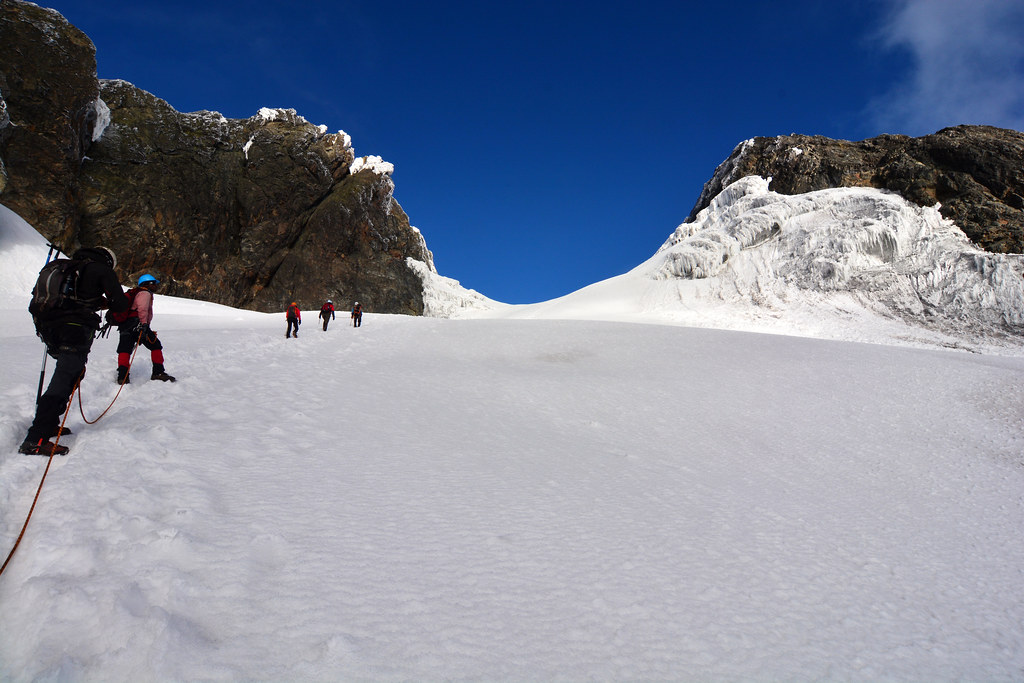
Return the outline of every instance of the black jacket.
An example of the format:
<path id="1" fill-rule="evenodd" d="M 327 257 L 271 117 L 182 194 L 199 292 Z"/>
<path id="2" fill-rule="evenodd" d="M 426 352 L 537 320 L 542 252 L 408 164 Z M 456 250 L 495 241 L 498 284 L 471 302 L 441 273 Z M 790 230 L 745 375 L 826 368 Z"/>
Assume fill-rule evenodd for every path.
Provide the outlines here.
<path id="1" fill-rule="evenodd" d="M 101 249 L 86 248 L 77 250 L 72 258 L 86 260 L 86 264 L 81 268 L 77 285 L 77 298 L 90 303 L 80 304 L 70 309 L 59 309 L 43 314 L 39 322 L 45 324 L 76 323 L 98 329 L 101 321 L 96 311 L 107 307 L 116 312 L 127 311 L 131 302 L 125 294 L 109 261 L 109 255 Z"/>

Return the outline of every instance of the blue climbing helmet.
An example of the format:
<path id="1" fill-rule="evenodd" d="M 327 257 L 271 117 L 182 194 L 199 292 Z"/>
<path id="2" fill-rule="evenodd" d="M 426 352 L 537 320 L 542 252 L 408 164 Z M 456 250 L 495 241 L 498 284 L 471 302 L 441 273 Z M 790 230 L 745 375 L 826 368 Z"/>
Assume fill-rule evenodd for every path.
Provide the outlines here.
<path id="1" fill-rule="evenodd" d="M 146 283 L 159 284 L 159 280 L 153 276 L 149 274 L 145 274 L 140 276 L 138 280 L 138 286 L 142 286 Z"/>

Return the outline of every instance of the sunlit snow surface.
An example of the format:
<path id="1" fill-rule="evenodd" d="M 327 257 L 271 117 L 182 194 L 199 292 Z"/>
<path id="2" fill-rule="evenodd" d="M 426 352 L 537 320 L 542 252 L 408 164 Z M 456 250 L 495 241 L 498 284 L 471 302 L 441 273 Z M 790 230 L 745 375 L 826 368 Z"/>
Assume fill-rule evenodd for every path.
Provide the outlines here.
<path id="1" fill-rule="evenodd" d="M 1024 352 L 993 325 L 980 336 L 907 324 L 857 292 L 820 293 L 778 263 L 775 289 L 759 249 L 790 249 L 788 236 L 756 246 L 726 245 L 729 269 L 700 280 L 677 278 L 688 236 L 677 232 L 668 247 L 631 273 L 547 304 L 508 308 L 439 278 L 426 298 L 459 314 L 503 316 L 507 319 L 459 320 L 365 314 L 363 328 L 353 329 L 343 315 L 324 333 L 310 310 L 298 339 L 284 339 L 285 317 L 157 296 L 155 322 L 175 384 L 148 382 L 149 361 L 139 354 L 133 378 L 106 418 L 89 427 L 73 405 L 69 457 L 55 458 L 24 541 L 0 581 L 0 681 L 293 680 L 957 680 L 1018 681 L 1024 668 L 1024 410 Z M 27 289 L 46 254 L 41 240 L 7 215 L 0 222 L 0 544 L 5 556 L 21 529 L 47 460 L 15 453 L 31 418 L 42 351 L 25 310 Z M 94 418 L 114 397 L 115 339 L 96 341 L 82 391 L 86 416 Z M 715 326 L 792 332 L 797 337 L 708 329 Z M 752 302 L 746 283 L 761 281 L 766 302 Z M 806 338 L 816 331 L 878 344 Z M 864 266 L 849 262 L 837 277 L 860 277 Z M 936 350 L 944 344 L 986 353 Z"/>
<path id="2" fill-rule="evenodd" d="M 935 207 L 916 207 L 894 194 L 867 188 L 830 189 L 791 197 L 770 192 L 767 179 L 747 177 L 726 188 L 693 222 L 680 225 L 653 257 L 628 273 L 600 282 L 558 299 L 537 304 L 511 307 L 490 301 L 435 277 L 427 309 L 443 317 L 479 317 L 576 319 L 665 323 L 905 345 L 963 348 L 1018 354 L 1024 342 L 1024 259 L 1020 254 L 992 254 L 974 247 L 957 226 L 943 219 Z"/>

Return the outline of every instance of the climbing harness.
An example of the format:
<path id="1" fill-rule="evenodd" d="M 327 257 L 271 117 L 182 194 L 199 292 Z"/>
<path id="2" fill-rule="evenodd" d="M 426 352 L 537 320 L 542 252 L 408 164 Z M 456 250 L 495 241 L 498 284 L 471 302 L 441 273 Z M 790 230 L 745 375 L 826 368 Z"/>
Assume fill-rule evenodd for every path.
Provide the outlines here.
<path id="1" fill-rule="evenodd" d="M 125 380 L 121 382 L 115 397 L 103 412 L 94 421 L 86 418 L 82 404 L 80 384 L 81 378 L 76 383 L 69 398 L 67 407 L 56 436 L 54 444 L 58 446 L 63 431 L 64 425 L 70 412 L 72 402 L 76 393 L 78 394 L 78 400 L 79 408 L 83 418 L 87 424 L 95 424 L 107 414 L 116 401 L 127 380 L 127 375 Z M 1 576 L 21 542 L 33 513 L 47 475 L 54 456 L 52 452 L 48 458 L 47 464 L 41 479 L 31 506 L 20 533 L 6 559 L 0 569 Z M 142 333 L 140 332 L 129 363 L 130 368 L 137 352 Z"/>

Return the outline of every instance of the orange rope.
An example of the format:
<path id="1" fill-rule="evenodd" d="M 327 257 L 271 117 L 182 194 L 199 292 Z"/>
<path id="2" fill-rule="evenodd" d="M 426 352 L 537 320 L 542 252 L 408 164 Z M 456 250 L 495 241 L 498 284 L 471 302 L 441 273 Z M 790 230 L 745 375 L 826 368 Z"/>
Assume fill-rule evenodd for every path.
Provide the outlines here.
<path id="1" fill-rule="evenodd" d="M 90 420 L 85 416 L 82 402 L 81 391 L 78 392 L 78 402 L 81 415 L 84 421 L 88 424 L 94 424 L 104 417 L 114 404 L 119 396 L 125 384 L 128 380 L 128 373 L 126 373 L 124 380 L 121 381 L 117 392 L 111 402 L 95 420 Z M 135 356 L 139 347 L 139 341 L 141 341 L 142 332 L 140 331 L 139 336 L 132 353 L 129 363 L 129 370 L 134 361 Z"/>
<path id="2" fill-rule="evenodd" d="M 0 569 L 0 576 L 8 565 L 21 542 L 33 513 L 54 456 L 54 452 L 51 452 L 45 469 L 38 488 L 27 516 L 20 533 L 13 547 Z M 81 378 L 75 386 L 69 399 L 67 408 L 65 412 L 54 444 L 59 445 L 60 438 L 65 423 L 70 412 L 71 404 L 74 393 L 79 390 Z M 56 447 L 52 450 L 56 451 Z"/>
<path id="3" fill-rule="evenodd" d="M 127 379 L 126 373 L 126 380 L 122 381 L 117 393 L 112 401 L 99 417 L 91 421 L 85 417 L 82 403 L 80 387 L 81 377 L 76 383 L 68 400 L 68 405 L 66 409 L 55 440 L 54 445 L 59 445 L 60 438 L 69 413 L 75 392 L 78 396 L 79 408 L 83 418 L 88 424 L 94 424 L 104 417 L 117 399 Z M 0 576 L 5 570 L 21 542 L 33 513 L 55 453 L 51 452 L 45 469 L 28 514 L 20 533 L 12 549 L 0 569 Z M 129 363 L 130 368 L 137 352 L 142 333 L 141 330 Z"/>

